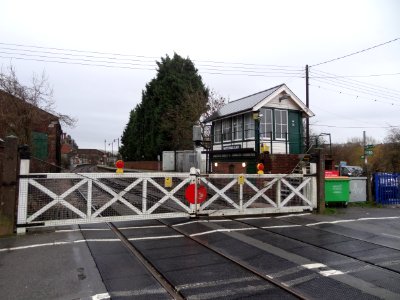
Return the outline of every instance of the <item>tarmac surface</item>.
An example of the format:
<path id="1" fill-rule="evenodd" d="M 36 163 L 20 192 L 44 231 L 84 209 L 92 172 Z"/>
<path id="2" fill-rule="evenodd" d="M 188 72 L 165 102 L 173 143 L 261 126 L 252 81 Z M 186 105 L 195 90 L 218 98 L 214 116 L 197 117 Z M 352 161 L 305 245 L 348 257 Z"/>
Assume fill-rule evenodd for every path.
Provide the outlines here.
<path id="1" fill-rule="evenodd" d="M 176 219 L 133 221 L 113 223 L 121 233 L 184 299 L 290 299 L 297 298 L 264 279 L 269 279 L 278 282 L 308 299 L 400 299 L 400 207 L 381 208 L 365 208 L 359 207 L 337 208 L 335 214 L 321 215 L 307 213 L 301 214 L 210 219 Z M 87 224 L 53 228 L 31 229 L 24 235 L 0 238 L 0 299 L 171 299 L 172 297 L 164 287 L 118 238 L 107 224 Z"/>

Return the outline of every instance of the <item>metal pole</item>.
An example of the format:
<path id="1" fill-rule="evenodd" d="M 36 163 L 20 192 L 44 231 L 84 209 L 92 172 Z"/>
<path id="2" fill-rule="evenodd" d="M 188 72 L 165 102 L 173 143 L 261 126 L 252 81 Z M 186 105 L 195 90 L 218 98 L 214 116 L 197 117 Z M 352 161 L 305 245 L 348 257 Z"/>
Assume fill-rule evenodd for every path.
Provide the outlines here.
<path id="1" fill-rule="evenodd" d="M 309 108 L 309 67 L 307 64 L 305 69 L 306 75 L 306 107 Z M 306 120 L 306 151 L 309 149 L 310 145 L 310 141 L 309 122 L 309 118 L 307 115 Z"/>
<path id="2" fill-rule="evenodd" d="M 324 149 L 320 148 L 318 150 L 318 154 L 317 175 L 317 209 L 320 214 L 324 213 L 325 209 L 325 179 L 324 175 L 325 167 L 325 159 L 324 155 L 323 150 Z"/>
<path id="3" fill-rule="evenodd" d="M 120 149 L 119 144 L 119 138 L 115 139 L 114 138 L 113 142 L 117 141 L 117 147 L 118 145 L 117 152 L 117 156 L 119 159 L 119 147 Z"/>

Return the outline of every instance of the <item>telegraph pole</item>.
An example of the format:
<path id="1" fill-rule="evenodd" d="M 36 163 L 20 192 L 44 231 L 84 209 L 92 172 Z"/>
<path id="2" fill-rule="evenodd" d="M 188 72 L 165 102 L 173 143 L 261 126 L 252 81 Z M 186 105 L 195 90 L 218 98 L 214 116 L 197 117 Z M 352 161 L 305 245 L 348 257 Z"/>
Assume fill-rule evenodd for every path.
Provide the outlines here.
<path id="1" fill-rule="evenodd" d="M 306 107 L 309 108 L 309 67 L 307 64 L 305 68 L 306 78 Z M 309 117 L 307 117 L 306 120 L 306 150 L 307 152 L 310 147 L 309 122 Z"/>

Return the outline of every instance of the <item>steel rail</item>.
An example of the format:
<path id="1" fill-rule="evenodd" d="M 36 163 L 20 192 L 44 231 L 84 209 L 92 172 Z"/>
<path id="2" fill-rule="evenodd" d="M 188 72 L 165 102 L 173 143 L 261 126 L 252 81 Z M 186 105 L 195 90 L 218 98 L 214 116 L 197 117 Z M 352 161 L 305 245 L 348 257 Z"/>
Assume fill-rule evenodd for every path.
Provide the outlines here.
<path id="1" fill-rule="evenodd" d="M 154 267 L 150 261 L 146 259 L 140 251 L 129 242 L 129 241 L 115 225 L 110 222 L 105 222 L 110 229 L 118 238 L 127 250 L 138 260 L 163 288 L 170 294 L 172 298 L 177 300 L 181 300 L 185 299 L 165 277 Z M 77 188 L 77 191 L 84 200 L 87 200 L 85 196 Z"/>
<path id="2" fill-rule="evenodd" d="M 151 274 L 163 287 L 174 299 L 181 300 L 185 299 L 180 292 L 176 290 L 174 286 L 156 269 L 150 261 L 146 259 L 138 249 L 132 245 L 129 241 L 114 224 L 110 223 L 106 223 L 116 236 L 120 239 L 124 246 L 128 249 L 130 253 L 134 255 Z"/>
<path id="3" fill-rule="evenodd" d="M 210 245 L 202 241 L 198 238 L 191 236 L 182 230 L 174 227 L 162 220 L 157 220 L 161 223 L 190 239 L 206 248 L 219 255 L 240 266 L 246 270 L 249 271 L 258 277 L 266 281 L 283 290 L 299 299 L 308 300 L 306 299 L 310 299 L 305 295 L 287 286 L 281 282 L 272 278 L 267 277 L 267 276 L 249 264 L 244 261 L 237 258 L 229 255 L 223 252 L 217 248 Z"/>

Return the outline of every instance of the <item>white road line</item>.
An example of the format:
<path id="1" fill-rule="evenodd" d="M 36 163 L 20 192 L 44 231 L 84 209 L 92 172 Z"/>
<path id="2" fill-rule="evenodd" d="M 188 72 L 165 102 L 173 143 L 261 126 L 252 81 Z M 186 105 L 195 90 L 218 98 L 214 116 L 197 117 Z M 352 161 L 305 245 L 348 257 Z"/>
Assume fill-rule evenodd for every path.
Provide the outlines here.
<path id="1" fill-rule="evenodd" d="M 314 263 L 310 264 L 305 264 L 301 266 L 307 269 L 317 269 L 319 270 L 319 272 L 317 272 L 323 276 L 327 277 L 335 275 L 340 275 L 344 274 L 344 273 L 338 270 L 331 269 L 325 270 L 320 270 L 318 269 L 327 268 L 328 268 L 328 266 L 324 264 L 320 263 Z"/>
<path id="2" fill-rule="evenodd" d="M 84 240 L 86 239 L 80 239 L 82 240 L 66 241 L 52 242 L 48 243 L 36 244 L 22 246 L 5 248 L 0 249 L 0 253 L 5 252 L 21 250 L 36 248 L 43 247 L 66 245 L 76 244 L 88 242 L 118 242 L 121 240 L 119 239 L 90 239 Z M 163 239 L 172 238 L 185 237 L 182 235 L 172 235 L 168 236 L 159 236 L 135 238 L 130 238 L 127 240 L 152 240 Z"/>
<path id="3" fill-rule="evenodd" d="M 210 223 L 227 222 L 231 222 L 234 220 L 226 219 L 221 219 L 219 220 L 198 220 L 186 222 L 176 224 L 172 225 L 173 227 L 177 226 L 181 226 L 193 224 L 198 223 Z"/>
<path id="4" fill-rule="evenodd" d="M 358 220 L 356 219 L 349 219 L 347 220 L 342 220 L 330 221 L 326 221 L 314 223 L 310 223 L 305 225 L 306 226 L 312 226 L 324 224 L 334 224 L 341 223 L 354 222 Z"/>
<path id="5" fill-rule="evenodd" d="M 72 229 L 58 230 L 54 231 L 57 233 L 70 232 L 89 231 L 106 231 L 111 229 L 108 228 L 84 228 L 80 229 Z"/>
<path id="6" fill-rule="evenodd" d="M 396 235 L 389 234 L 383 233 L 382 234 L 382 235 L 396 238 L 400 239 L 400 236 Z"/>
<path id="7" fill-rule="evenodd" d="M 141 229 L 158 228 L 164 228 L 168 226 L 165 225 L 151 225 L 147 226 L 140 226 L 124 227 L 118 227 L 119 230 L 123 230 L 136 229 Z"/>
<path id="8" fill-rule="evenodd" d="M 396 216 L 392 217 L 376 217 L 362 218 L 356 219 L 361 221 L 368 220 L 379 220 L 394 219 L 399 219 L 400 217 L 400 216 Z"/>
<path id="9" fill-rule="evenodd" d="M 291 217 L 300 216 L 304 216 L 312 214 L 310 213 L 302 213 L 300 214 L 292 214 L 280 216 L 275 217 L 276 219 L 283 218 Z"/>
<path id="10" fill-rule="evenodd" d="M 174 227 L 182 226 L 187 225 L 198 223 L 204 223 L 208 221 L 202 220 L 194 220 L 196 221 L 192 221 L 180 223 L 172 225 Z"/>
<path id="11" fill-rule="evenodd" d="M 92 296 L 91 299 L 94 300 L 102 300 L 109 299 L 111 298 L 109 294 L 107 293 L 103 293 L 101 294 L 97 294 Z"/>
<path id="12" fill-rule="evenodd" d="M 259 228 L 251 227 L 249 228 L 240 228 L 232 229 L 226 228 L 211 230 L 203 232 L 195 233 L 190 235 L 191 237 L 193 236 L 197 236 L 209 234 L 220 232 L 231 232 L 240 231 L 251 230 L 255 230 Z"/>
<path id="13" fill-rule="evenodd" d="M 160 236 L 146 237 L 130 238 L 127 239 L 130 241 L 147 240 L 155 240 L 160 239 L 177 238 L 184 237 L 184 235 L 171 235 L 167 236 Z"/>
<path id="14" fill-rule="evenodd" d="M 343 275 L 344 273 L 338 270 L 326 270 L 324 271 L 320 271 L 319 273 L 324 276 L 327 277 L 335 275 Z"/>
<path id="15" fill-rule="evenodd" d="M 392 217 L 374 217 L 364 218 L 352 219 L 348 219 L 332 221 L 326 221 L 314 223 L 310 223 L 305 225 L 306 226 L 312 226 L 324 224 L 333 224 L 351 222 L 361 221 L 376 220 L 384 220 L 399 219 L 400 217 L 400 216 L 394 216 Z"/>
<path id="16" fill-rule="evenodd" d="M 314 269 L 327 267 L 327 266 L 321 263 L 314 263 L 310 264 L 305 264 L 301 266 L 305 268 L 308 269 Z"/>
<path id="17" fill-rule="evenodd" d="M 280 228 L 287 228 L 296 227 L 300 227 L 303 225 L 277 225 L 273 226 L 266 226 L 260 227 L 264 229 Z"/>
<path id="18" fill-rule="evenodd" d="M 80 242 L 112 242 L 121 241 L 118 239 L 88 239 L 79 241 Z"/>
<path id="19" fill-rule="evenodd" d="M 0 249 L 0 252 L 13 251 L 27 249 L 42 247 L 49 246 L 56 246 L 61 245 L 72 244 L 73 242 L 73 241 L 71 242 L 55 242 L 49 243 L 37 244 L 22 246 L 15 247 L 5 248 Z"/>
<path id="20" fill-rule="evenodd" d="M 244 218 L 236 218 L 233 220 L 256 220 L 261 219 L 259 220 L 264 219 L 269 219 L 272 217 L 246 217 Z"/>

